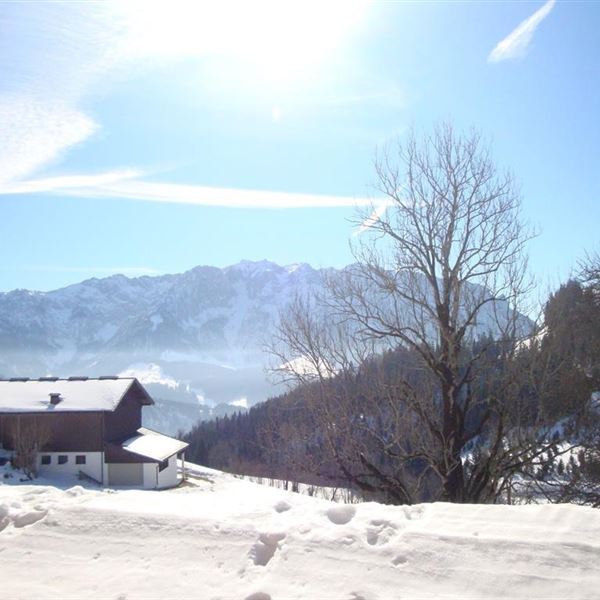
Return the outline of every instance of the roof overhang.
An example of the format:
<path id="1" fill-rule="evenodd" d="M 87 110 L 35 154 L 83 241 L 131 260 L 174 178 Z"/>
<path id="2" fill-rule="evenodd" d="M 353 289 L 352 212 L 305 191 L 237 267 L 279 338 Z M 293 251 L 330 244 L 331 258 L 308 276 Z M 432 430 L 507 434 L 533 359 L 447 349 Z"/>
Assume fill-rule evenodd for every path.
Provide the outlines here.
<path id="1" fill-rule="evenodd" d="M 186 449 L 189 444 L 143 427 L 137 430 L 137 435 L 130 438 L 120 445 L 124 450 L 149 459 L 161 462 Z"/>
<path id="2" fill-rule="evenodd" d="M 138 380 L 136 377 L 132 378 L 131 383 L 126 390 L 119 400 L 118 405 L 129 392 L 133 389 L 140 395 L 139 398 L 141 405 L 152 405 L 156 404 L 145 388 Z"/>

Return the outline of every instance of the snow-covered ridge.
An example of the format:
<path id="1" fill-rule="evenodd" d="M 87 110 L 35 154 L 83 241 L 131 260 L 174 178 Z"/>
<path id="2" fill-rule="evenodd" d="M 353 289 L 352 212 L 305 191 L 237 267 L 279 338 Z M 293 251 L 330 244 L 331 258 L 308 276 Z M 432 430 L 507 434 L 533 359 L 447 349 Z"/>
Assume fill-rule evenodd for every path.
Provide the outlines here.
<path id="1" fill-rule="evenodd" d="M 234 364 L 257 353 L 260 335 L 296 292 L 305 292 L 321 285 L 321 272 L 307 265 L 280 266 L 268 261 L 244 261 L 223 269 L 201 265 L 179 275 L 147 276 L 133 278 L 117 275 L 101 279 L 94 278 L 50 292 L 30 292 L 23 290 L 0 293 L 0 340 L 2 349 L 13 353 L 35 351 L 47 357 L 67 352 L 87 353 L 152 350 L 177 353 L 231 356 Z"/>
<path id="2" fill-rule="evenodd" d="M 0 485 L 0 553 L 2 557 L 2 596 L 9 598 L 189 598 L 263 600 L 318 598 L 380 600 L 401 598 L 496 599 L 596 598 L 600 583 L 600 512 L 594 509 L 567 505 L 520 506 L 427 504 L 412 506 L 388 506 L 375 503 L 343 505 L 250 483 L 219 472 L 195 466 L 188 485 L 164 492 L 103 490 L 65 483 L 64 489 L 43 485 Z"/>

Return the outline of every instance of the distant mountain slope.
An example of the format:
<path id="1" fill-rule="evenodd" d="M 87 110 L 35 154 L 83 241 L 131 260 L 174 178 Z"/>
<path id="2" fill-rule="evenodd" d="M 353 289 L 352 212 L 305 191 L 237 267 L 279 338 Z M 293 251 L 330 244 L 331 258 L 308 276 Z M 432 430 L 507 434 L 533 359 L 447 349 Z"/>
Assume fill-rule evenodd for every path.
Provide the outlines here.
<path id="1" fill-rule="evenodd" d="M 14 364 L 19 365 L 18 354 L 33 351 L 57 369 L 74 366 L 89 367 L 100 358 L 125 352 L 129 363 L 132 351 L 137 355 L 167 353 L 174 359 L 207 358 L 211 361 L 220 357 L 222 362 L 232 366 L 255 364 L 260 351 L 259 339 L 279 309 L 286 304 L 296 291 L 309 289 L 320 284 L 320 272 L 305 264 L 284 267 L 265 261 L 255 263 L 245 261 L 224 269 L 200 266 L 181 274 L 150 277 L 128 278 L 119 274 L 101 280 L 95 278 L 47 293 L 19 290 L 0 294 L 0 348 L 17 358 Z"/>
<path id="2" fill-rule="evenodd" d="M 81 375 L 93 376 L 120 373 L 138 376 L 156 398 L 164 400 L 165 422 L 169 431 L 190 427 L 192 414 L 208 415 L 211 407 L 218 405 L 250 406 L 280 391 L 267 380 L 264 369 L 268 359 L 262 348 L 271 335 L 279 312 L 298 294 L 306 295 L 322 290 L 324 273 L 335 274 L 335 269 L 317 270 L 306 264 L 281 266 L 268 261 L 244 261 L 222 269 L 201 265 L 181 274 L 130 278 L 120 275 L 86 281 L 50 292 L 18 290 L 0 294 L 0 376 Z M 172 403 L 185 404 L 169 416 L 165 414 Z M 159 427 L 158 414 L 154 410 L 152 422 Z M 477 327 L 485 332 L 489 327 L 480 322 Z"/>
<path id="3" fill-rule="evenodd" d="M 182 274 L 133 278 L 117 275 L 101 279 L 92 279 L 50 292 L 19 290 L 0 294 L 0 372 L 1 376 L 90 375 L 125 373 L 138 376 L 148 386 L 154 396 L 165 401 L 164 407 L 182 405 L 176 413 L 187 416 L 177 419 L 164 417 L 169 429 L 189 428 L 193 415 L 204 416 L 212 414 L 214 406 L 231 403 L 238 409 L 265 399 L 274 392 L 274 385 L 267 380 L 264 370 L 267 358 L 262 350 L 279 312 L 298 292 L 305 293 L 320 287 L 323 273 L 305 264 L 283 267 L 267 261 L 243 262 L 223 269 L 202 265 Z M 157 413 L 153 411 L 152 423 L 159 426 Z M 223 414 L 221 405 L 216 411 Z"/>

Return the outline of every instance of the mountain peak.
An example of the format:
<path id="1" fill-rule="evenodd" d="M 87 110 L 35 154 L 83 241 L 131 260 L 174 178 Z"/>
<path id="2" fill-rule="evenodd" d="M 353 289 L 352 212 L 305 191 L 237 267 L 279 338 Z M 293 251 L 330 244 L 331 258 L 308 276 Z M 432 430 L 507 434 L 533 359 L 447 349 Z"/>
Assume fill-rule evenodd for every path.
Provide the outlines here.
<path id="1" fill-rule="evenodd" d="M 238 271 L 246 273 L 251 272 L 279 271 L 283 268 L 281 266 L 271 261 L 265 259 L 257 261 L 247 260 L 243 259 L 238 263 L 229 266 L 222 270 L 227 271 Z"/>
<path id="2" fill-rule="evenodd" d="M 306 263 L 293 263 L 285 266 L 284 269 L 289 273 L 301 272 L 305 272 L 309 270 L 313 270 L 310 264 Z"/>

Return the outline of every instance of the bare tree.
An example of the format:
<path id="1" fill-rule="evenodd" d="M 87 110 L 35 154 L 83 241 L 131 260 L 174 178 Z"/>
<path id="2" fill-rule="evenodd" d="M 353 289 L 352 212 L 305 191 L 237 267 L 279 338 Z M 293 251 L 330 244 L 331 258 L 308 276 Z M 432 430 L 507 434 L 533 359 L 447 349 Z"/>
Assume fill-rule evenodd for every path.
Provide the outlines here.
<path id="1" fill-rule="evenodd" d="M 14 452 L 14 457 L 12 461 L 13 466 L 22 470 L 27 477 L 31 479 L 37 476 L 37 460 L 38 454 L 50 440 L 51 433 L 48 421 L 43 416 L 29 415 L 18 415 L 12 420 L 11 425 L 10 435 Z"/>
<path id="2" fill-rule="evenodd" d="M 600 303 L 600 250 L 596 250 L 591 252 L 586 253 L 584 259 L 579 262 L 579 276 L 582 282 L 590 286 L 596 296 L 596 301 Z"/>
<path id="3" fill-rule="evenodd" d="M 281 320 L 275 347 L 279 373 L 295 382 L 317 384 L 318 393 L 310 405 L 321 418 L 330 453 L 349 480 L 362 489 L 385 490 L 391 500 L 403 502 L 439 498 L 457 502 L 494 501 L 505 494 L 514 476 L 535 468 L 554 441 L 549 438 L 522 387 L 531 374 L 528 362 L 517 359 L 532 325 L 518 310 L 529 289 L 525 246 L 533 234 L 520 217 L 520 198 L 511 175 L 498 171 L 479 133 L 458 135 L 450 124 L 442 124 L 430 135 L 411 134 L 405 144 L 389 145 L 376 161 L 377 185 L 387 204 L 386 212 L 375 209 L 360 215 L 360 222 L 369 226 L 353 247 L 356 263 L 327 282 L 327 294 L 316 300 L 298 300 Z M 391 372 L 378 357 L 385 349 L 401 353 L 402 365 Z"/>

